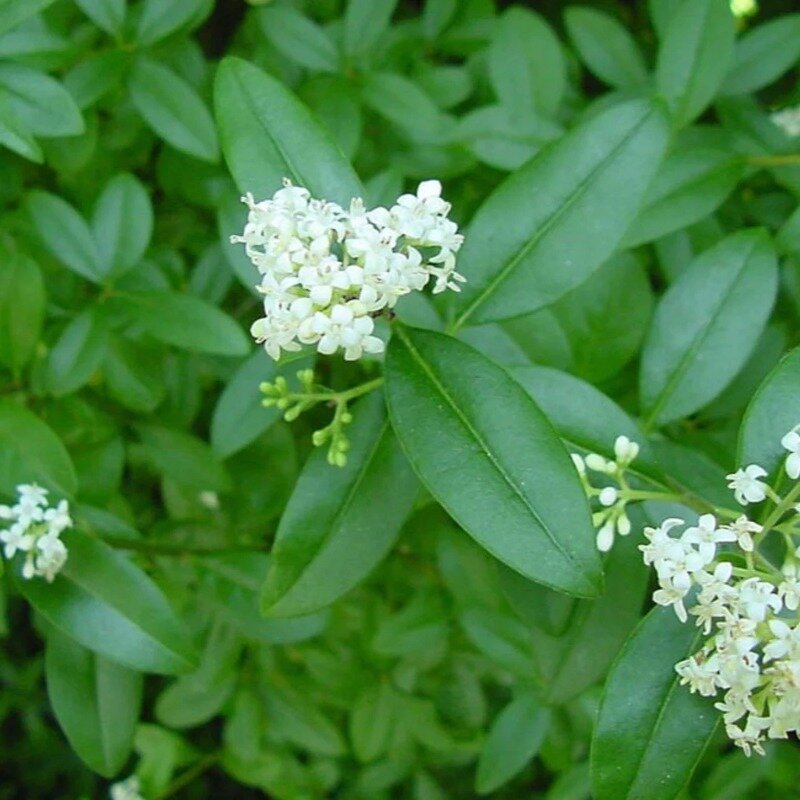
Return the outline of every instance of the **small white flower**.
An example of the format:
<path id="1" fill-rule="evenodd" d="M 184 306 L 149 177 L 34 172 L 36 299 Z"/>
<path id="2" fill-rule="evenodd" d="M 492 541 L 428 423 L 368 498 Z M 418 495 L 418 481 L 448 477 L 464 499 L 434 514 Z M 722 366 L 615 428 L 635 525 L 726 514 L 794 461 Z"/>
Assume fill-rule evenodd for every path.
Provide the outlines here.
<path id="1" fill-rule="evenodd" d="M 778 619 L 771 619 L 768 624 L 774 638 L 764 646 L 764 661 L 774 660 L 789 656 L 795 660 L 800 654 L 800 625 L 792 629 L 785 621 Z"/>
<path id="2" fill-rule="evenodd" d="M 753 535 L 761 532 L 762 526 L 750 520 L 744 514 L 733 522 L 724 527 L 731 531 L 735 537 L 739 547 L 746 552 L 753 552 L 754 548 Z"/>
<path id="3" fill-rule="evenodd" d="M 797 611 L 800 606 L 800 578 L 797 573 L 797 565 L 793 562 L 784 566 L 783 571 L 785 580 L 778 585 L 778 594 L 786 608 L 792 611 Z"/>
<path id="4" fill-rule="evenodd" d="M 770 608 L 775 614 L 781 610 L 782 604 L 774 586 L 768 582 L 762 581 L 757 578 L 750 578 L 739 584 L 739 601 L 743 614 L 748 618 L 756 622 L 765 621 L 767 613 Z"/>
<path id="5" fill-rule="evenodd" d="M 110 788 L 110 800 L 145 800 L 140 793 L 141 789 L 140 781 L 137 776 L 133 775 L 124 781 L 113 784 Z"/>
<path id="6" fill-rule="evenodd" d="M 717 543 L 736 541 L 736 535 L 731 531 L 725 528 L 716 528 L 716 518 L 711 514 L 700 515 L 697 525 L 689 527 L 683 533 L 681 538 L 685 543 L 697 544 L 700 554 L 710 562 L 715 556 Z"/>
<path id="7" fill-rule="evenodd" d="M 793 138 L 794 137 L 800 136 L 800 106 L 787 108 L 774 112 L 770 116 L 770 120 L 788 136 Z"/>
<path id="8" fill-rule="evenodd" d="M 718 686 L 718 677 L 719 669 L 717 655 L 706 656 L 702 651 L 675 665 L 675 670 L 681 678 L 680 685 L 688 685 L 691 692 L 696 692 L 704 696 L 712 696 L 716 693 Z"/>
<path id="9" fill-rule="evenodd" d="M 586 466 L 584 461 L 582 457 L 578 454 L 574 453 L 570 453 L 571 459 L 579 475 L 584 476 L 586 475 Z"/>
<path id="10" fill-rule="evenodd" d="M 686 622 L 688 618 L 686 609 L 683 601 L 688 591 L 676 587 L 671 581 L 665 580 L 659 580 L 660 588 L 654 592 L 652 598 L 655 603 L 662 606 L 667 606 L 672 605 L 676 615 L 681 622 Z"/>
<path id="11" fill-rule="evenodd" d="M 585 459 L 585 463 L 588 468 L 592 470 L 600 473 L 613 475 L 617 469 L 615 462 L 611 461 L 596 453 L 588 453 Z"/>
<path id="12" fill-rule="evenodd" d="M 8 529 L 0 531 L 0 540 L 4 545 L 4 554 L 7 559 L 13 558 L 17 551 L 28 552 L 33 546 L 35 537 L 27 532 L 29 526 L 20 523 L 16 523 Z"/>
<path id="13" fill-rule="evenodd" d="M 640 449 L 638 443 L 631 441 L 627 436 L 621 435 L 616 438 L 614 445 L 614 450 L 617 462 L 622 467 L 629 465 L 638 455 Z"/>
<path id="14" fill-rule="evenodd" d="M 766 498 L 767 484 L 758 479 L 766 476 L 767 472 L 760 465 L 752 464 L 726 476 L 729 488 L 733 489 L 736 500 L 742 505 L 761 502 Z"/>
<path id="15" fill-rule="evenodd" d="M 781 439 L 781 445 L 790 452 L 786 459 L 785 466 L 786 471 L 790 478 L 797 480 L 800 476 L 800 432 L 798 432 L 800 426 L 796 426 Z"/>
<path id="16" fill-rule="evenodd" d="M 16 487 L 18 495 L 18 502 L 21 505 L 38 506 L 43 506 L 47 505 L 47 490 L 35 484 L 21 484 Z"/>
<path id="17" fill-rule="evenodd" d="M 615 526 L 613 520 L 607 520 L 598 531 L 596 537 L 596 543 L 597 549 L 601 552 L 608 552 L 613 545 Z"/>
<path id="18" fill-rule="evenodd" d="M 72 521 L 68 512 L 68 504 L 66 500 L 61 500 L 56 508 L 50 508 L 45 511 L 42 519 L 47 523 L 49 532 L 57 536 L 66 529 L 72 526 Z"/>
<path id="19" fill-rule="evenodd" d="M 48 533 L 38 539 L 36 544 L 39 551 L 36 557 L 35 567 L 38 575 L 45 578 L 48 582 L 52 582 L 57 574 L 62 568 L 66 562 L 68 555 L 67 547 L 55 534 Z"/>
<path id="20" fill-rule="evenodd" d="M 601 505 L 605 507 L 609 507 L 615 504 L 618 498 L 619 493 L 615 487 L 607 486 L 602 489 L 599 494 L 598 499 Z"/>
<path id="21" fill-rule="evenodd" d="M 653 564 L 665 558 L 669 547 L 674 540 L 669 534 L 673 528 L 684 525 L 685 521 L 679 518 L 666 518 L 658 528 L 648 527 L 644 528 L 644 534 L 650 543 L 646 545 L 639 545 L 639 549 L 642 551 L 644 563 L 647 565 Z"/>

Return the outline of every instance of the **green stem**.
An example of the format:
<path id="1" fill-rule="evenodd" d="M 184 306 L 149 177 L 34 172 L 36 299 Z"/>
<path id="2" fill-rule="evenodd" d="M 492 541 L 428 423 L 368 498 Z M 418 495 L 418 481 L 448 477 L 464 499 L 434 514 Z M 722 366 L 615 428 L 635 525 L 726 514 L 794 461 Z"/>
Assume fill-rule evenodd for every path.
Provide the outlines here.
<path id="1" fill-rule="evenodd" d="M 770 573 L 765 573 L 755 569 L 747 569 L 734 567 L 732 570 L 732 574 L 738 577 L 749 578 L 755 577 L 773 584 L 778 585 L 781 581 L 781 579 Z"/>
<path id="2" fill-rule="evenodd" d="M 795 485 L 775 507 L 762 524 L 763 529 L 754 540 L 757 546 L 764 538 L 776 525 L 780 521 L 782 517 L 794 504 L 800 496 L 800 480 Z"/>
<path id="3" fill-rule="evenodd" d="M 348 390 L 337 392 L 331 391 L 311 393 L 296 393 L 292 392 L 285 395 L 286 399 L 292 401 L 323 402 L 334 402 L 338 405 L 344 404 L 358 397 L 368 393 L 381 386 L 384 381 L 383 376 L 359 385 Z"/>
<path id="4" fill-rule="evenodd" d="M 800 153 L 796 154 L 790 154 L 759 156 L 751 156 L 747 157 L 747 162 L 753 165 L 767 167 L 772 166 L 795 165 L 800 166 Z"/>
<path id="5" fill-rule="evenodd" d="M 161 793 L 156 796 L 153 800 L 165 800 L 175 794 L 217 763 L 221 756 L 221 752 L 214 752 L 203 757 L 180 775 Z"/>
<path id="6" fill-rule="evenodd" d="M 255 546 L 234 546 L 217 548 L 213 547 L 201 547 L 143 540 L 120 537 L 113 537 L 103 536 L 102 541 L 114 548 L 164 556 L 209 555 L 228 553 L 255 552 L 263 552 L 263 548 Z"/>

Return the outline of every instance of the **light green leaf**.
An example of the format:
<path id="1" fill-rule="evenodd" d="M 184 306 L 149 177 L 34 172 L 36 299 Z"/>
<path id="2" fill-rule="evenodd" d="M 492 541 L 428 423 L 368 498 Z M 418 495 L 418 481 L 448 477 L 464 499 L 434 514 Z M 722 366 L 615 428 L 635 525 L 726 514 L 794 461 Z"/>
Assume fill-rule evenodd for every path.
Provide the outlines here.
<path id="1" fill-rule="evenodd" d="M 388 681 L 382 681 L 377 684 L 366 688 L 359 695 L 351 709 L 349 719 L 349 733 L 355 755 L 363 763 L 373 761 L 383 755 L 389 744 L 395 721 L 395 697 Z"/>
<path id="2" fill-rule="evenodd" d="M 28 18 L 37 14 L 53 3 L 56 0 L 5 0 L 0 6 L 0 34 L 7 32 Z"/>
<path id="3" fill-rule="evenodd" d="M 144 0 L 143 6 L 136 33 L 136 40 L 139 45 L 149 46 L 165 38 L 179 29 L 194 24 L 198 24 L 213 9 L 213 0 Z"/>
<path id="4" fill-rule="evenodd" d="M 242 363 L 223 390 L 215 407 L 211 420 L 210 439 L 213 450 L 218 456 L 225 458 L 247 446 L 281 418 L 283 412 L 275 407 L 265 408 L 262 403 L 264 397 L 259 388 L 262 382 L 273 382 L 279 374 L 291 381 L 297 372 L 313 366 L 313 357 L 306 354 L 291 354 L 283 359 L 280 365 L 266 355 L 260 347 Z"/>
<path id="5" fill-rule="evenodd" d="M 31 134 L 43 137 L 55 137 L 81 134 L 85 128 L 81 113 L 71 95 L 58 81 L 41 71 L 19 64 L 4 61 L 0 66 L 0 89 L 6 104 L 13 114 Z"/>
<path id="6" fill-rule="evenodd" d="M 709 699 L 690 693 L 687 687 L 681 687 L 673 665 L 699 648 L 702 636 L 694 624 L 680 624 L 671 608 L 655 608 L 642 622 L 632 634 L 612 669 L 606 685 L 592 742 L 592 780 L 595 800 L 674 800 L 688 781 L 716 726 L 718 715 Z"/>
<path id="7" fill-rule="evenodd" d="M 413 466 L 433 496 L 472 537 L 497 558 L 525 576 L 568 593 L 584 596 L 596 596 L 602 579 L 586 500 L 573 466 L 549 422 L 528 395 L 506 372 L 465 344 L 438 333 L 397 327 L 390 343 L 386 366 L 386 394 L 393 426 Z"/>
<path id="8" fill-rule="evenodd" d="M 424 35 L 428 39 L 434 39 L 438 37 L 448 25 L 451 21 L 457 9 L 457 0 L 426 0 L 422 14 L 421 22 Z"/>
<path id="9" fill-rule="evenodd" d="M 73 464 L 61 440 L 40 418 L 24 407 L 9 399 L 0 399 L 0 489 L 10 494 L 15 484 L 37 482 L 67 497 L 71 497 L 77 489 L 77 480 Z"/>
<path id="10" fill-rule="evenodd" d="M 679 147 L 663 163 L 646 195 L 642 209 L 625 237 L 624 246 L 633 247 L 656 239 L 706 218 L 724 201 L 737 185 L 744 171 L 744 164 L 741 159 L 718 149 Z"/>
<path id="11" fill-rule="evenodd" d="M 30 131 L 13 112 L 7 100 L 7 94 L 4 90 L 0 90 L 0 144 L 29 160 L 35 163 L 43 163 L 43 152 Z"/>
<path id="12" fill-rule="evenodd" d="M 647 0 L 648 13 L 658 38 L 663 40 L 671 20 L 677 11 L 682 1 L 683 0 Z"/>
<path id="13" fill-rule="evenodd" d="M 345 744 L 338 728 L 307 698 L 291 690 L 282 688 L 277 685 L 266 686 L 263 695 L 267 718 L 274 733 L 301 748 L 317 755 L 335 757 L 343 755 L 345 751 Z"/>
<path id="14" fill-rule="evenodd" d="M 106 185 L 95 206 L 92 221 L 92 229 L 97 246 L 102 274 L 118 276 L 137 264 L 144 254 L 150 241 L 153 225 L 153 210 L 147 191 L 138 179 L 124 172 L 111 179 Z"/>
<path id="15" fill-rule="evenodd" d="M 735 46 L 733 62 L 719 92 L 725 95 L 741 94 L 756 91 L 772 83 L 798 62 L 800 58 L 800 14 L 785 14 L 756 27 L 744 34 Z"/>
<path id="16" fill-rule="evenodd" d="M 108 346 L 108 328 L 105 320 L 97 310 L 89 307 L 69 323 L 48 355 L 46 378 L 47 387 L 52 394 L 60 396 L 74 392 L 89 382 L 103 360 Z"/>
<path id="17" fill-rule="evenodd" d="M 217 71 L 215 90 L 215 109 L 225 160 L 241 192 L 251 191 L 258 199 L 269 198 L 280 186 L 285 176 L 310 190 L 313 195 L 349 205 L 350 198 L 364 195 L 358 179 L 345 158 L 305 107 L 278 81 L 250 63 L 234 57 L 228 57 L 222 61 Z"/>
<path id="18" fill-rule="evenodd" d="M 756 463 L 771 473 L 781 464 L 788 452 L 780 445 L 780 439 L 800 422 L 800 348 L 796 348 L 786 355 L 770 373 L 755 393 L 746 411 L 740 427 L 736 467 Z"/>
<path id="19" fill-rule="evenodd" d="M 107 778 L 111 778 L 121 770 L 128 758 L 133 746 L 133 738 L 141 707 L 143 675 L 85 648 L 56 629 L 50 629 L 47 633 L 45 668 L 48 696 L 57 720 L 73 749 L 92 770 Z"/>
<path id="20" fill-rule="evenodd" d="M 623 89 L 639 87 L 647 81 L 648 77 L 647 69 L 640 49 L 627 29 L 616 19 L 610 15 L 589 7 L 576 6 L 565 9 L 564 19 L 569 35 L 583 61 L 596 76 L 612 87 Z"/>
<path id="21" fill-rule="evenodd" d="M 393 13 L 397 5 L 397 0 L 348 0 L 344 15 L 343 41 L 345 54 L 351 58 L 356 58 L 372 50 L 387 30 Z"/>
<path id="22" fill-rule="evenodd" d="M 228 356 L 242 356 L 250 351 L 250 342 L 236 321 L 216 307 L 193 295 L 166 292 L 129 292 L 124 297 L 129 303 L 129 311 L 144 331 L 153 338 L 170 345 L 191 351 Z"/>
<path id="23" fill-rule="evenodd" d="M 74 98 L 79 108 L 86 109 L 90 107 L 120 84 L 127 72 L 129 64 L 127 54 L 116 50 L 94 52 L 81 61 L 64 75 L 64 84 Z"/>
<path id="24" fill-rule="evenodd" d="M 86 15 L 99 27 L 112 36 L 119 36 L 125 19 L 126 11 L 126 0 L 76 0 L 77 4 Z"/>
<path id="25" fill-rule="evenodd" d="M 16 574 L 17 587 L 23 595 L 48 622 L 85 647 L 110 659 L 140 671 L 171 674 L 189 671 L 195 666 L 196 656 L 183 626 L 161 591 L 139 567 L 104 543 L 73 529 L 61 535 L 70 555 L 63 569 L 51 585 L 38 578 L 27 580 Z"/>
<path id="26" fill-rule="evenodd" d="M 513 699 L 495 719 L 489 731 L 478 762 L 475 787 L 478 794 L 488 794 L 495 791 L 521 771 L 537 753 L 542 744 L 550 726 L 550 711 L 542 705 L 535 692 L 527 690 Z"/>
<path id="27" fill-rule="evenodd" d="M 635 101 L 617 106 L 589 120 L 540 153 L 498 187 L 481 206 L 470 225 L 459 258 L 459 270 L 469 279 L 460 295 L 457 326 L 497 320 L 530 312 L 550 304 L 587 278 L 614 251 L 641 206 L 644 194 L 657 168 L 667 140 L 667 126 L 661 107 L 642 101 Z"/>
<path id="28" fill-rule="evenodd" d="M 40 190 L 35 190 L 27 196 L 27 208 L 39 236 L 51 254 L 74 272 L 95 283 L 100 283 L 103 272 L 98 250 L 89 228 L 83 218 L 71 205 L 61 198 Z"/>
<path id="29" fill-rule="evenodd" d="M 336 72 L 339 65 L 339 55 L 336 46 L 326 31 L 306 16 L 290 6 L 283 4 L 275 4 L 259 10 L 258 20 L 265 36 L 276 50 L 289 60 L 312 71 L 321 72 Z"/>
<path id="30" fill-rule="evenodd" d="M 15 373 L 31 359 L 40 336 L 44 314 L 46 297 L 42 273 L 37 263 L 22 253 L 16 251 L 11 253 L 2 253 L 0 260 L 0 363 L 8 367 Z"/>
<path id="31" fill-rule="evenodd" d="M 558 108 L 566 88 L 566 65 L 559 40 L 550 26 L 539 14 L 524 8 L 514 7 L 504 12 L 497 22 L 489 45 L 488 56 L 489 76 L 495 93 L 502 104 L 512 109 L 538 112 L 547 117 L 553 117 Z"/>
<path id="32" fill-rule="evenodd" d="M 127 340 L 117 337 L 110 337 L 103 368 L 106 385 L 109 395 L 126 408 L 143 413 L 151 413 L 164 399 L 165 389 L 163 374 L 162 353 L 158 350 L 145 348 Z"/>
<path id="33" fill-rule="evenodd" d="M 419 486 L 388 424 L 381 397 L 377 395 L 355 406 L 352 411 L 354 419 L 348 430 L 351 446 L 346 467 L 334 469 L 327 463 L 325 450 L 319 447 L 308 459 L 281 520 L 275 540 L 270 568 L 263 590 L 262 607 L 270 616 L 297 616 L 325 607 L 356 585 L 385 555 L 394 542 L 416 498 Z"/>
<path id="34" fill-rule="evenodd" d="M 218 142 L 213 120 L 208 110 L 191 85 L 169 68 L 158 62 L 140 55 L 134 63 L 129 79 L 130 100 L 153 131 L 178 150 L 205 161 L 216 162 L 219 156 Z"/>
<path id="35" fill-rule="evenodd" d="M 746 361 L 756 343 L 772 309 L 777 289 L 777 265 L 772 242 L 763 230 L 751 229 L 732 234 L 697 258 L 668 290 L 659 303 L 643 350 L 640 379 L 640 395 L 650 423 L 663 424 L 693 413 L 715 398 L 735 376 Z"/>
<path id="36" fill-rule="evenodd" d="M 681 126 L 690 122 L 700 114 L 714 97 L 732 62 L 735 33 L 735 27 L 728 0 L 682 0 L 669 21 L 658 55 L 656 71 L 656 81 L 659 92 L 667 99 L 676 125 Z"/>

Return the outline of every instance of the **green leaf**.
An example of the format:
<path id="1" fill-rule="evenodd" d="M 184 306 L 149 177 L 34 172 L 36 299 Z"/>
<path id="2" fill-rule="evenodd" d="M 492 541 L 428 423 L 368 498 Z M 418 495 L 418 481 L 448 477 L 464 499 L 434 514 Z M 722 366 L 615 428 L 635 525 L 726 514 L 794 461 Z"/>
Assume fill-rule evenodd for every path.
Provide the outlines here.
<path id="1" fill-rule="evenodd" d="M 106 185 L 96 204 L 92 218 L 92 229 L 97 246 L 102 274 L 118 276 L 136 265 L 144 255 L 151 238 L 153 226 L 153 210 L 147 191 L 138 179 L 132 175 L 123 173 L 111 179 Z"/>
<path id="2" fill-rule="evenodd" d="M 260 9 L 258 19 L 265 36 L 276 50 L 291 61 L 310 70 L 318 72 L 336 72 L 339 65 L 339 54 L 334 43 L 326 31 L 300 12 L 288 5 L 277 4 Z"/>
<path id="3" fill-rule="evenodd" d="M 460 622 L 466 634 L 473 644 L 497 666 L 512 673 L 519 679 L 528 680 L 537 673 L 533 641 L 529 627 L 507 611 L 502 613 L 489 608 L 475 607 L 469 609 L 461 615 Z"/>
<path id="4" fill-rule="evenodd" d="M 58 81 L 41 71 L 4 60 L 0 65 L 0 90 L 8 107 L 30 133 L 43 137 L 55 137 L 82 134 L 85 128 L 81 113 L 71 95 Z"/>
<path id="5" fill-rule="evenodd" d="M 55 715 L 71 746 L 84 762 L 94 771 L 110 779 L 122 769 L 133 747 L 133 739 L 141 708 L 143 675 L 85 648 L 55 629 L 47 631 L 45 670 L 48 695 Z"/>
<path id="6" fill-rule="evenodd" d="M 213 454 L 205 442 L 185 432 L 155 425 L 138 425 L 137 430 L 147 456 L 163 476 L 190 490 L 201 491 L 227 491 L 230 487 L 230 479 L 226 471 Z"/>
<path id="7" fill-rule="evenodd" d="M 697 258 L 668 290 L 659 303 L 643 350 L 640 380 L 640 395 L 650 423 L 661 424 L 687 416 L 711 401 L 727 386 L 747 360 L 770 314 L 777 290 L 777 264 L 771 240 L 763 230 L 751 229 L 732 234 Z"/>
<path id="8" fill-rule="evenodd" d="M 288 177 L 297 184 L 308 188 L 312 195 L 349 205 L 350 198 L 363 195 L 363 190 L 357 177 L 343 155 L 307 109 L 278 81 L 250 63 L 229 56 L 222 61 L 217 71 L 215 87 L 215 110 L 225 159 L 240 191 L 251 191 L 259 200 L 271 196 L 279 187 L 283 178 Z"/>
<path id="9" fill-rule="evenodd" d="M 40 418 L 24 407 L 8 399 L 0 399 L 0 488 L 10 494 L 17 483 L 37 482 L 67 497 L 71 497 L 77 489 L 77 480 L 73 464 L 61 440 Z"/>
<path id="10" fill-rule="evenodd" d="M 744 466 L 754 463 L 760 465 L 771 473 L 781 464 L 787 453 L 780 443 L 781 438 L 800 422 L 800 394 L 797 389 L 800 384 L 800 348 L 796 348 L 786 355 L 770 373 L 757 390 L 748 406 L 740 427 L 737 454 L 737 466 Z"/>
<path id="11" fill-rule="evenodd" d="M 728 0 L 682 0 L 669 21 L 658 55 L 656 71 L 656 81 L 659 92 L 667 99 L 676 125 L 682 126 L 690 122 L 700 114 L 714 97 L 730 66 L 733 55 L 735 27 Z"/>
<path id="12" fill-rule="evenodd" d="M 44 158 L 41 148 L 32 135 L 30 131 L 12 111 L 7 100 L 8 95 L 4 90 L 0 90 L 0 144 L 34 163 L 42 163 Z"/>
<path id="13" fill-rule="evenodd" d="M 539 14 L 516 6 L 504 12 L 497 22 L 489 45 L 488 56 L 489 76 L 495 93 L 502 104 L 512 109 L 538 112 L 548 117 L 553 117 L 560 104 L 566 88 L 566 65 L 559 40 L 550 26 Z"/>
<path id="14" fill-rule="evenodd" d="M 742 94 L 759 90 L 772 83 L 798 62 L 800 58 L 800 14 L 785 14 L 756 27 L 744 34 L 735 46 L 733 62 L 719 92 L 726 95 Z"/>
<path id="15" fill-rule="evenodd" d="M 605 688 L 592 743 L 592 780 L 595 800 L 674 800 L 688 781 L 716 725 L 718 715 L 709 699 L 690 693 L 687 687 L 681 687 L 673 666 L 700 647 L 702 637 L 695 625 L 679 623 L 671 608 L 655 608 L 633 632 L 612 669 Z"/>
<path id="16" fill-rule="evenodd" d="M 582 596 L 596 596 L 601 584 L 601 572 L 585 497 L 573 466 L 550 423 L 526 393 L 507 373 L 466 344 L 438 333 L 397 327 L 390 343 L 386 365 L 386 395 L 393 426 L 413 466 L 433 496 L 474 539 L 497 558 L 525 576 L 565 592 Z"/>
<path id="17" fill-rule="evenodd" d="M 389 744 L 395 721 L 395 697 L 389 682 L 382 680 L 379 684 L 368 687 L 361 692 L 350 710 L 349 723 L 349 732 L 354 752 L 359 761 L 363 763 L 373 761 L 383 755 Z"/>
<path id="18" fill-rule="evenodd" d="M 154 349 L 147 349 L 127 340 L 117 337 L 111 337 L 103 366 L 103 370 L 109 395 L 126 408 L 143 413 L 151 413 L 164 399 L 165 390 L 163 374 L 162 353 Z"/>
<path id="19" fill-rule="evenodd" d="M 17 586 L 21 593 L 48 622 L 85 647 L 110 659 L 140 671 L 171 674 L 189 671 L 195 667 L 196 656 L 185 629 L 160 590 L 145 573 L 124 556 L 104 543 L 73 529 L 61 535 L 70 555 L 62 571 L 51 585 L 40 579 L 26 580 L 17 575 Z"/>
<path id="20" fill-rule="evenodd" d="M 22 253 L 16 251 L 11 253 L 3 253 L 0 262 L 0 363 L 8 367 L 15 373 L 31 359 L 40 336 L 44 314 L 46 297 L 42 273 L 37 263 Z"/>
<path id="21" fill-rule="evenodd" d="M 236 321 L 222 311 L 196 296 L 172 292 L 131 292 L 124 295 L 129 304 L 128 310 L 145 332 L 158 341 L 191 351 L 227 356 L 241 356 L 250 352 L 250 342 Z"/>
<path id="22" fill-rule="evenodd" d="M 564 20 L 570 37 L 583 61 L 596 76 L 612 87 L 623 89 L 639 87 L 647 81 L 648 73 L 641 51 L 629 32 L 612 16 L 592 8 L 580 6 L 566 8 L 564 15 Z"/>
<path id="23" fill-rule="evenodd" d="M 35 190 L 27 196 L 27 208 L 40 238 L 51 254 L 71 270 L 92 282 L 99 283 L 103 273 L 100 256 L 90 230 L 83 218 L 71 205 L 61 198 L 40 190 Z"/>
<path id="24" fill-rule="evenodd" d="M 125 19 L 126 11 L 126 0 L 76 0 L 77 5 L 96 25 L 112 36 L 119 36 Z"/>
<path id="25" fill-rule="evenodd" d="M 103 316 L 95 309 L 90 307 L 69 322 L 48 356 L 46 371 L 46 381 L 49 391 L 56 396 L 62 396 L 73 392 L 88 383 L 104 359 L 108 345 L 108 327 Z"/>
<path id="26" fill-rule="evenodd" d="M 281 520 L 273 547 L 271 564 L 263 590 L 262 607 L 270 616 L 297 616 L 325 607 L 349 590 L 365 577 L 386 554 L 394 542 L 416 498 L 419 486 L 388 424 L 381 397 L 377 395 L 353 407 L 354 420 L 348 431 L 351 444 L 346 467 L 334 469 L 327 463 L 325 450 L 319 447 L 308 459 Z"/>
<path id="27" fill-rule="evenodd" d="M 210 439 L 213 450 L 218 456 L 225 458 L 247 446 L 281 418 L 283 412 L 275 407 L 265 408 L 262 403 L 264 397 L 259 388 L 261 382 L 273 382 L 278 375 L 282 375 L 290 382 L 297 372 L 313 366 L 313 358 L 307 354 L 298 354 L 294 357 L 288 356 L 279 365 L 259 348 L 241 364 L 221 393 L 211 419 Z"/>
<path id="28" fill-rule="evenodd" d="M 744 165 L 741 159 L 718 149 L 703 147 L 693 148 L 681 147 L 673 152 L 663 163 L 646 195 L 643 207 L 624 239 L 624 246 L 631 247 L 654 240 L 706 218 L 727 198 L 742 177 Z"/>
<path id="29" fill-rule="evenodd" d="M 488 794 L 496 790 L 520 772 L 533 758 L 541 747 L 550 725 L 550 711 L 542 705 L 535 692 L 527 690 L 513 699 L 495 719 L 489 731 L 478 761 L 475 787 L 478 794 Z"/>
<path id="30" fill-rule="evenodd" d="M 460 315 L 456 326 L 497 320 L 530 312 L 550 304 L 587 278 L 614 251 L 639 210 L 645 192 L 657 168 L 667 140 L 667 126 L 661 107 L 642 101 L 635 101 L 617 106 L 589 120 L 540 153 L 498 187 L 481 206 L 470 225 L 459 258 L 459 269 L 468 279 L 459 298 Z"/>
<path id="31" fill-rule="evenodd" d="M 213 7 L 213 3 L 208 0 L 144 0 L 143 6 L 136 33 L 136 40 L 139 45 L 148 46 L 160 41 L 181 28 L 202 20 Z"/>
<path id="32" fill-rule="evenodd" d="M 15 27 L 28 18 L 37 14 L 53 3 L 56 0 L 5 0 L 0 6 L 0 34 L 5 33 Z"/>
<path id="33" fill-rule="evenodd" d="M 427 39 L 434 39 L 438 37 L 448 25 L 451 21 L 457 9 L 457 0 L 426 0 L 423 10 L 421 21 L 423 33 Z"/>
<path id="34" fill-rule="evenodd" d="M 127 54 L 119 50 L 93 52 L 67 72 L 64 77 L 64 85 L 70 91 L 80 109 L 87 109 L 111 91 L 120 85 L 124 77 L 127 73 L 129 64 Z"/>
<path id="35" fill-rule="evenodd" d="M 191 85 L 169 68 L 158 62 L 140 55 L 135 61 L 129 79 L 130 100 L 153 131 L 178 150 L 205 161 L 215 163 L 220 156 L 214 122 L 208 110 Z"/>
<path id="36" fill-rule="evenodd" d="M 356 58 L 372 50 L 387 30 L 393 13 L 397 5 L 397 0 L 348 0 L 344 15 L 343 41 L 345 54 L 352 59 Z"/>

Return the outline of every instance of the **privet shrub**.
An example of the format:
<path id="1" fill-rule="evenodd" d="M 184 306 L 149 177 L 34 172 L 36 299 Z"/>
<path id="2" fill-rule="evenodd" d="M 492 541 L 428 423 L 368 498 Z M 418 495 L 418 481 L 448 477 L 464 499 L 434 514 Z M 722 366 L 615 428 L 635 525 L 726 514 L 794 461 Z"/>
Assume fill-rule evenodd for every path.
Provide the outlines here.
<path id="1" fill-rule="evenodd" d="M 800 14 L 737 0 L 497 4 L 490 0 L 218 0 L 3 0 L 0 4 L 0 580 L 2 798 L 443 800 L 474 797 L 621 800 L 794 798 L 800 774 L 795 741 L 800 718 L 800 352 L 797 348 L 800 307 Z"/>

